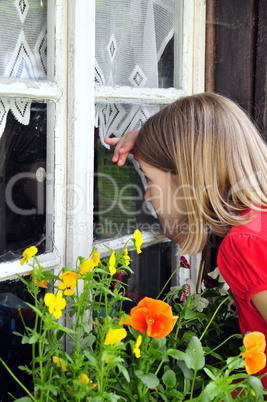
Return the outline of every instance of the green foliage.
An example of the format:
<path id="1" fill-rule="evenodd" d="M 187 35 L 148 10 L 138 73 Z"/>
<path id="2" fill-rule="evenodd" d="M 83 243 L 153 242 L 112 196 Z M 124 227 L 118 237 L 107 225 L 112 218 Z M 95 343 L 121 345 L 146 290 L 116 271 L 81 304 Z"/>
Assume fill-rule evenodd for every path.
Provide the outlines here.
<path id="1" fill-rule="evenodd" d="M 230 299 L 229 295 L 223 295 L 215 288 L 206 288 L 201 295 L 190 290 L 181 303 L 181 289 L 173 289 L 165 298 L 172 307 L 173 314 L 179 316 L 176 325 L 170 334 L 160 339 L 149 337 L 146 333 L 142 334 L 131 326 L 120 326 L 120 320 L 125 318 L 122 302 L 126 301 L 124 284 L 118 281 L 109 271 L 109 258 L 100 260 L 86 272 L 81 273 L 81 265 L 88 260 L 79 256 L 75 269 L 64 268 L 59 275 L 44 271 L 38 260 L 34 255 L 32 264 L 33 271 L 32 280 L 21 279 L 26 285 L 34 300 L 30 306 L 36 317 L 34 328 L 25 327 L 25 334 L 16 333 L 21 339 L 21 343 L 32 345 L 32 365 L 19 368 L 33 378 L 33 390 L 27 390 L 17 377 L 16 379 L 25 392 L 25 398 L 18 399 L 17 402 L 40 401 L 98 402 L 109 401 L 157 401 L 176 402 L 188 400 L 201 402 L 218 401 L 232 401 L 234 391 L 237 400 L 262 401 L 266 393 L 259 378 L 246 373 L 240 348 L 242 344 L 238 330 L 236 313 L 228 309 Z M 55 295 L 59 291 L 72 294 L 65 296 L 66 307 L 60 320 L 54 317 L 53 310 L 46 299 L 39 296 L 40 288 L 38 284 L 49 282 L 48 293 L 55 289 Z M 131 271 L 124 259 L 124 250 L 116 254 L 116 269 L 118 273 Z M 62 274 L 68 272 L 72 275 L 79 275 L 77 281 L 62 284 Z M 105 340 L 110 330 L 117 330 L 121 336 L 109 343 Z M 136 357 L 137 339 L 142 338 L 140 346 L 140 357 Z M 98 252 L 94 248 L 90 261 L 93 262 L 93 254 Z M 4 362 L 0 359 L 11 375 L 15 378 Z"/>

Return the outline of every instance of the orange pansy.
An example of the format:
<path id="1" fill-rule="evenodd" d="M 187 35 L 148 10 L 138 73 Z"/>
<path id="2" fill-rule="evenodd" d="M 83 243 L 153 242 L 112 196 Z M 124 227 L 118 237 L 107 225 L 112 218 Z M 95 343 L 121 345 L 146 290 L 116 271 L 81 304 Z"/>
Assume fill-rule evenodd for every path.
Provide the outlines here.
<path id="1" fill-rule="evenodd" d="M 266 345 L 265 338 L 264 334 L 260 332 L 255 331 L 246 334 L 243 340 L 244 345 L 247 350 L 243 353 L 243 357 L 245 360 L 245 366 L 246 370 L 249 375 L 258 373 L 262 369 L 266 366 L 266 356 L 264 352 Z"/>
<path id="2" fill-rule="evenodd" d="M 147 333 L 148 336 L 159 339 L 164 337 L 168 335 L 172 330 L 176 322 L 178 317 L 173 316 L 171 307 L 166 303 L 160 300 L 156 300 L 151 298 L 146 297 L 140 301 L 136 307 L 131 310 L 131 326 L 136 329 L 143 333 Z"/>

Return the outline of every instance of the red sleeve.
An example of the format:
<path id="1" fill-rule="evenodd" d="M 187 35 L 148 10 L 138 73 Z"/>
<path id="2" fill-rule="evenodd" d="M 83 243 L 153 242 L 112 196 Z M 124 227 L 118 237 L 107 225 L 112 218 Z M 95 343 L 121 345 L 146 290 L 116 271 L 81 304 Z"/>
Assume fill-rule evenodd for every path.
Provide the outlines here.
<path id="1" fill-rule="evenodd" d="M 244 299 L 249 303 L 253 295 L 262 291 L 267 290 L 267 240 L 259 236 L 245 234 L 229 233 L 221 244 L 217 260 L 219 269 L 222 275 L 232 290 L 234 294 Z"/>

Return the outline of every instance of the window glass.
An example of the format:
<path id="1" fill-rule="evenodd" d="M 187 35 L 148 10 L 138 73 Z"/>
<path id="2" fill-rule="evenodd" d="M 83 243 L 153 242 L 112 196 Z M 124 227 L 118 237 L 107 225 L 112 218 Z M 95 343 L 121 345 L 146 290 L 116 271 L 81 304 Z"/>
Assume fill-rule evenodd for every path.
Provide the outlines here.
<path id="1" fill-rule="evenodd" d="M 8 261 L 12 259 L 20 257 L 23 250 L 33 244 L 37 244 L 40 252 L 45 251 L 46 219 L 45 211 L 46 209 L 46 182 L 45 178 L 46 164 L 47 132 L 47 105 L 43 103 L 31 103 L 30 120 L 28 125 L 24 125 L 18 122 L 11 111 L 8 113 L 5 128 L 2 136 L 0 140 L 0 185 L 1 189 L 0 196 L 0 261 Z M 21 108 L 26 103 L 17 101 L 17 103 Z"/>
<path id="2" fill-rule="evenodd" d="M 173 40 L 174 6 L 174 0 L 149 1 L 145 0 L 102 0 L 96 2 L 96 57 L 95 80 L 99 84 L 112 86 L 117 85 L 124 86 L 154 88 L 173 86 Z"/>
<path id="3" fill-rule="evenodd" d="M 34 80 L 46 78 L 47 70 L 46 66 L 47 48 L 47 0 L 17 0 L 13 1 L 7 0 L 1 0 L 0 5 L 0 36 L 2 39 L 0 42 L 0 77 L 9 77 Z"/>
<path id="4" fill-rule="evenodd" d="M 97 240 L 101 239 L 114 238 L 128 234 L 132 234 L 137 227 L 140 231 L 149 231 L 157 233 L 161 231 L 160 226 L 150 205 L 144 199 L 144 185 L 140 176 L 137 172 L 133 164 L 128 159 L 123 167 L 118 166 L 111 161 L 113 151 L 104 147 L 96 132 L 95 151 L 95 180 L 94 203 L 94 239 Z"/>
<path id="5" fill-rule="evenodd" d="M 157 298 L 166 283 L 171 275 L 171 242 L 156 244 L 142 249 L 142 253 L 137 255 L 136 251 L 129 252 L 129 255 L 132 260 L 130 266 L 134 273 L 124 275 L 118 278 L 127 284 L 126 291 L 126 297 L 130 298 L 132 302 L 126 302 L 125 307 L 124 307 L 127 312 L 142 299 L 145 297 Z M 168 284 L 162 293 L 159 298 L 163 299 L 170 289 L 170 282 Z"/>

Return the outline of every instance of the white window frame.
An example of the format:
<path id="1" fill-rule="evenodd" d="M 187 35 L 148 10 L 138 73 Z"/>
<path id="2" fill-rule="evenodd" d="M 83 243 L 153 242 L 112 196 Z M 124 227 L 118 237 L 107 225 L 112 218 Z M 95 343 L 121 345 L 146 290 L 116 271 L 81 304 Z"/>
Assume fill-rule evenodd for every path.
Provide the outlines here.
<path id="1" fill-rule="evenodd" d="M 95 244 L 103 257 L 107 250 L 99 243 L 93 243 L 93 193 L 95 102 L 135 102 L 154 104 L 168 104 L 181 96 L 204 91 L 205 37 L 205 0 L 175 0 L 175 7 L 181 11 L 175 22 L 177 37 L 175 41 L 175 61 L 182 60 L 174 80 L 178 89 L 156 89 L 100 86 L 94 84 L 95 50 L 95 0 L 48 0 L 48 76 L 46 81 L 13 80 L 0 78 L 0 98 L 8 97 L 48 102 L 48 135 L 54 134 L 54 141 L 47 153 L 55 156 L 48 159 L 48 164 L 54 173 L 54 186 L 48 194 L 48 207 L 54 206 L 54 212 L 47 224 L 54 228 L 53 251 L 40 256 L 40 260 L 45 268 L 53 268 L 57 271 L 63 266 L 74 266 L 78 256 L 88 257 L 93 245 Z M 16 277 L 16 273 L 27 274 L 29 269 L 26 264 L 22 267 L 18 261 L 0 264 L 0 280 L 10 279 Z M 165 236 L 154 236 L 149 233 L 144 233 L 144 246 L 166 241 Z M 125 242 L 125 237 L 104 242 L 115 250 L 121 250 Z"/>

